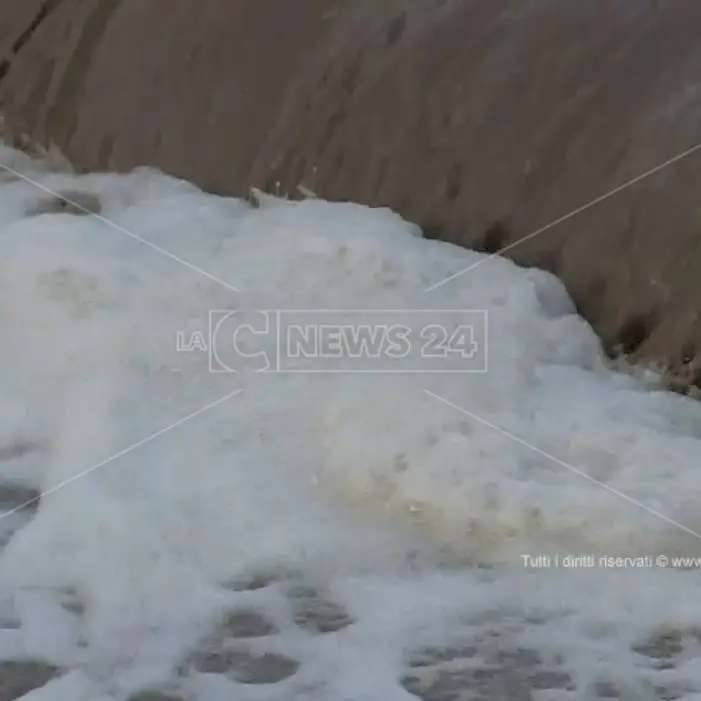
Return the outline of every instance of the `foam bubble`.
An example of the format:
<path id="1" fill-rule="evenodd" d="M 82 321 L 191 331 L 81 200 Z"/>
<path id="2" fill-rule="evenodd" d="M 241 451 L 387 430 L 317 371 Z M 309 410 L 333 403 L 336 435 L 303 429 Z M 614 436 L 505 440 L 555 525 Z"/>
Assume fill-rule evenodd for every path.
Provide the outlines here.
<path id="1" fill-rule="evenodd" d="M 254 699 L 357 699 L 458 698 L 448 689 L 508 697 L 511 684 L 594 698 L 607 684 L 621 694 L 691 698 L 701 685 L 696 653 L 698 571 L 524 567 L 523 554 L 698 555 L 699 454 L 701 426 L 700 405 L 608 369 L 592 329 L 578 316 L 562 284 L 549 274 L 420 237 L 418 229 L 389 210 L 312 200 L 297 204 L 266 198 L 257 209 L 239 200 L 215 197 L 147 168 L 128 174 L 71 175 L 46 172 L 4 150 L 37 184 L 9 180 L 0 184 L 0 368 L 0 485 L 22 483 L 45 491 L 36 515 L 0 521 L 15 533 L 0 554 L 0 657 L 41 660 L 61 671 L 31 698 L 111 699 L 122 701 L 145 689 L 211 701 L 226 695 Z M 488 314 L 488 366 L 481 372 L 421 373 L 422 353 L 372 359 L 380 373 L 318 374 L 319 357 L 286 358 L 279 337 L 254 324 L 280 321 L 277 309 L 326 312 L 326 321 L 381 318 L 419 328 L 437 317 L 450 337 L 474 311 Z M 88 193 L 100 201 L 100 217 L 35 211 L 33 203 L 47 196 L 45 189 Z M 232 372 L 234 331 L 249 324 L 242 345 L 296 372 Z M 268 633 L 247 637 L 222 623 L 233 609 L 249 622 L 262 615 Z M 428 294 L 425 289 L 468 266 L 470 272 Z M 210 338 L 211 312 L 218 314 L 220 335 Z M 345 357 L 335 368 L 357 369 L 358 358 Z"/>

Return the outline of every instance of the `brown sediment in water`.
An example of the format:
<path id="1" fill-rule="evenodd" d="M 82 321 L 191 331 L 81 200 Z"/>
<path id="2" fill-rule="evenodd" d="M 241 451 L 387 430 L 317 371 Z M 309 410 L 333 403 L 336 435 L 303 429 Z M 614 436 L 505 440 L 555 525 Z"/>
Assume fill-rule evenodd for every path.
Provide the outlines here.
<path id="1" fill-rule="evenodd" d="M 57 143 L 80 169 L 127 169 L 149 163 L 215 192 L 245 195 L 251 185 L 294 195 L 300 183 L 321 197 L 388 206 L 420 224 L 428 235 L 488 252 L 502 250 L 519 264 L 545 267 L 563 279 L 583 315 L 593 324 L 608 351 L 669 368 L 672 386 L 680 392 L 701 386 L 701 149 L 620 191 L 616 189 L 701 143 L 701 50 L 698 40 L 701 6 L 693 0 L 654 2 L 479 0 L 386 0 L 222 1 L 182 0 L 169 9 L 141 0 L 7 0 L 0 4 L 0 105 L 11 133 L 27 133 L 36 143 Z M 532 234 L 613 191 L 617 193 L 529 238 Z"/>

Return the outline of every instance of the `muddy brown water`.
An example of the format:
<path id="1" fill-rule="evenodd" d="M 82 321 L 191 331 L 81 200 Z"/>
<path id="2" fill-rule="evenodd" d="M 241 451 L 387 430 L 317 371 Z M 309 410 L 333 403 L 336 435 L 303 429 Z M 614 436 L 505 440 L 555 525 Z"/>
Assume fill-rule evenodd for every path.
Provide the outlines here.
<path id="1" fill-rule="evenodd" d="M 670 368 L 670 386 L 682 392 L 701 387 L 701 245 L 698 197 L 701 178 L 698 122 L 701 115 L 701 5 L 694 0 L 655 2 L 524 2 L 520 0 L 266 0 L 265 4 L 239 0 L 182 0 L 165 16 L 160 4 L 133 0 L 28 0 L 0 3 L 0 105 L 6 116 L 8 134 L 37 143 L 58 145 L 78 168 L 123 170 L 147 163 L 211 191 L 246 196 L 250 186 L 296 195 L 301 184 L 322 197 L 388 206 L 421 225 L 428 235 L 489 252 L 502 251 L 518 263 L 551 269 L 564 281 L 583 315 L 592 323 L 607 349 Z"/>

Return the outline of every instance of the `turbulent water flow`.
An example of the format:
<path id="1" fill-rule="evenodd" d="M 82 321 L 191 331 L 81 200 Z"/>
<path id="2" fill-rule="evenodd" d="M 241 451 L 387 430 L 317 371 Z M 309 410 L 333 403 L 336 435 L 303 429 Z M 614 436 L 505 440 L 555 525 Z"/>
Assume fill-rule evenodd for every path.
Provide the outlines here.
<path id="1" fill-rule="evenodd" d="M 192 185 L 143 168 L 126 175 L 53 173 L 9 148 L 1 150 L 0 161 L 12 169 L 0 175 L 0 538 L 0 700 L 63 701 L 189 700 L 411 701 L 701 698 L 701 574 L 695 566 L 679 569 L 673 557 L 701 557 L 700 477 L 701 404 L 657 389 L 654 376 L 615 374 L 601 356 L 598 340 L 553 275 L 421 237 L 419 229 L 387 210 L 310 199 L 297 204 L 263 197 L 258 205 L 205 194 Z M 374 353 L 376 337 L 342 336 L 379 330 L 387 344 Z M 472 270 L 429 293 L 426 289 L 466 267 Z M 632 558 L 607 567 L 600 558 Z"/>

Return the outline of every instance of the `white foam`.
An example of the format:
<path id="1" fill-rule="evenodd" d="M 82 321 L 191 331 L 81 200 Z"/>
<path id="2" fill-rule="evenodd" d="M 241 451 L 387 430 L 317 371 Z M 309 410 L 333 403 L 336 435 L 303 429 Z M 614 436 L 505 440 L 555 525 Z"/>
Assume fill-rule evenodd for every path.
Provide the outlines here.
<path id="1" fill-rule="evenodd" d="M 547 663 L 571 675 L 581 699 L 596 681 L 607 681 L 640 698 L 662 684 L 690 693 L 701 688 L 697 658 L 666 672 L 632 648 L 663 626 L 688 630 L 701 623 L 694 601 L 699 574 L 657 570 L 528 570 L 521 554 L 584 552 L 599 555 L 700 555 L 697 468 L 701 445 L 700 405 L 607 370 L 592 330 L 577 315 L 563 287 L 553 276 L 469 251 L 420 238 L 417 228 L 389 211 L 314 200 L 295 204 L 266 199 L 258 210 L 241 201 L 210 196 L 155 171 L 78 176 L 37 172 L 23 165 L 40 186 L 98 194 L 104 219 L 53 213 L 27 217 L 33 201 L 47 195 L 28 182 L 0 183 L 1 447 L 32 446 L 25 455 L 0 464 L 0 482 L 22 480 L 47 492 L 33 521 L 20 527 L 0 557 L 0 614 L 19 618 L 20 629 L 0 632 L 0 655 L 37 657 L 74 671 L 27 698 L 125 699 L 132 690 L 174 680 L 176 667 L 227 606 L 254 604 L 275 620 L 279 635 L 250 645 L 298 659 L 300 671 L 278 685 L 240 685 L 209 675 L 189 677 L 183 689 L 210 701 L 234 691 L 244 699 L 411 699 L 399 684 L 411 651 L 426 645 L 468 644 L 537 650 Z M 176 337 L 207 330 L 210 310 L 238 310 L 217 338 L 218 361 L 234 362 L 229 337 L 239 322 L 261 321 L 256 309 L 368 309 L 434 311 L 451 331 L 463 324 L 466 310 L 486 310 L 490 323 L 487 373 L 345 375 L 212 373 L 207 353 L 176 351 Z M 292 625 L 282 583 L 256 592 L 231 592 L 224 583 L 268 571 L 295 572 L 346 607 L 356 624 L 331 635 L 313 636 Z M 60 608 L 68 590 L 87 606 L 81 623 Z M 247 335 L 246 342 L 280 360 L 277 338 Z M 425 288 L 470 265 L 477 268 L 429 294 Z M 415 351 L 400 361 L 384 358 L 385 372 L 418 362 Z M 313 370 L 319 359 L 296 360 L 296 370 Z M 419 313 L 411 323 L 421 325 L 432 317 Z"/>

